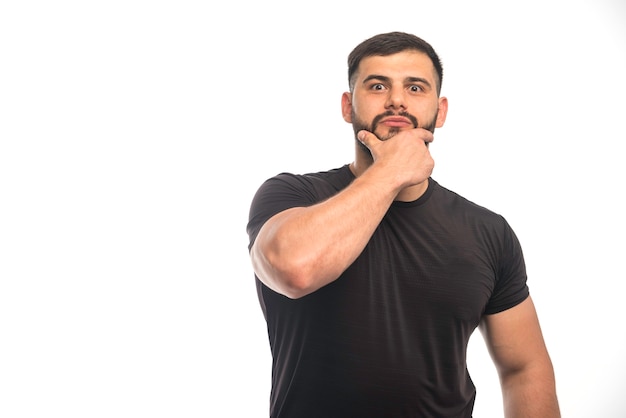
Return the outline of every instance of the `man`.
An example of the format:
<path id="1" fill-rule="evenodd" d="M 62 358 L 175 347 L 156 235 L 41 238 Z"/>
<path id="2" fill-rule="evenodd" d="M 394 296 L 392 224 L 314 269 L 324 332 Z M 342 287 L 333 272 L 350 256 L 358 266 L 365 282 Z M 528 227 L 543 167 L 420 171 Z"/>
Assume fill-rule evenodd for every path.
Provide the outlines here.
<path id="1" fill-rule="evenodd" d="M 329 171 L 300 175 L 283 173 L 266 181 L 258 190 L 251 205 L 248 227 L 250 253 L 261 307 L 267 321 L 273 364 L 270 417 L 471 417 L 476 392 L 466 367 L 466 349 L 471 333 L 479 326 L 500 376 L 506 417 L 560 417 L 553 370 L 526 282 L 525 266 L 519 242 L 504 218 L 447 190 L 431 178 L 434 163 L 428 150 L 435 129 L 444 126 L 448 107 L 447 99 L 440 96 L 443 71 L 439 57 L 428 43 L 407 33 L 393 32 L 372 37 L 356 47 L 348 57 L 349 92 L 342 94 L 342 118 L 353 125 L 356 139 L 354 162 Z"/>

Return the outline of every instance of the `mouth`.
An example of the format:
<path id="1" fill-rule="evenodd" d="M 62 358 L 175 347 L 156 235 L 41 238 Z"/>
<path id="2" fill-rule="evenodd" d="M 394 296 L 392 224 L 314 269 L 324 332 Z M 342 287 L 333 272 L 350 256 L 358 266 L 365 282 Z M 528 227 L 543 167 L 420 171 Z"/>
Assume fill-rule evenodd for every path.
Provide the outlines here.
<path id="1" fill-rule="evenodd" d="M 417 126 L 409 119 L 404 117 L 398 116 L 394 116 L 390 117 L 383 118 L 379 123 L 379 125 L 384 125 L 382 126 L 397 128 L 410 127 L 414 128 Z"/>

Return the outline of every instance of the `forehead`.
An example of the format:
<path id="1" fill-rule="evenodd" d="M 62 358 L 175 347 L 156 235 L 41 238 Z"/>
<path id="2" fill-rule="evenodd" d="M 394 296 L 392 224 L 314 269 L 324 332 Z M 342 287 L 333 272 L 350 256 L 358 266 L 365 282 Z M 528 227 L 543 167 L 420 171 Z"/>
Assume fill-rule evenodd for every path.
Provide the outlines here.
<path id="1" fill-rule="evenodd" d="M 403 79 L 409 77 L 414 77 L 423 78 L 429 81 L 433 86 L 435 83 L 436 71 L 428 55 L 419 51 L 410 50 L 384 56 L 371 56 L 363 58 L 358 66 L 357 79 L 363 79 L 372 75 L 379 75 L 391 78 L 398 78 Z"/>

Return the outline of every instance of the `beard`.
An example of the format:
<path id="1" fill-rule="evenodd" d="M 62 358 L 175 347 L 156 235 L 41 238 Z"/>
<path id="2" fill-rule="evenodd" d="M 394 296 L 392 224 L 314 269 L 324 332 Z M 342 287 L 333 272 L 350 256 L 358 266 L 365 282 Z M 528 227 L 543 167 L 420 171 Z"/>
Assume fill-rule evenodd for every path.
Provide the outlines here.
<path id="1" fill-rule="evenodd" d="M 438 110 L 432 118 L 420 127 L 416 117 L 405 111 L 397 113 L 390 111 L 378 115 L 372 120 L 371 124 L 368 124 L 362 120 L 352 110 L 352 123 L 356 141 L 360 148 L 369 155 L 371 156 L 370 150 L 356 138 L 357 133 L 361 130 L 366 130 L 373 133 L 382 141 L 389 139 L 401 131 L 398 127 L 390 128 L 386 135 L 380 136 L 375 132 L 381 120 L 386 117 L 393 116 L 401 116 L 410 120 L 413 124 L 414 128 L 423 128 L 434 134 Z"/>

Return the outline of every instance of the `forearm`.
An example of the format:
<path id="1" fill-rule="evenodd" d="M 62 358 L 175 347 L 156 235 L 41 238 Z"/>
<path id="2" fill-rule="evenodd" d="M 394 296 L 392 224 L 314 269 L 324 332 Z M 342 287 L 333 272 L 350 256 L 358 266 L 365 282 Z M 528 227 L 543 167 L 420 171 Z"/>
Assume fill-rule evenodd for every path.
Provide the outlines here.
<path id="1" fill-rule="evenodd" d="M 556 394 L 554 375 L 552 370 L 552 366 L 548 365 L 533 371 L 513 373 L 505 377 L 501 377 L 502 388 L 505 416 L 507 418 L 560 418 L 560 411 Z"/>
<path id="2" fill-rule="evenodd" d="M 251 251 L 253 266 L 258 278 L 272 289 L 289 297 L 296 298 L 312 292 L 335 280 L 361 253 L 397 194 L 399 187 L 384 178 L 384 173 L 371 166 L 365 173 L 354 180 L 350 186 L 331 198 L 310 207 L 293 208 L 276 215 L 266 222 L 259 233 Z"/>

